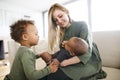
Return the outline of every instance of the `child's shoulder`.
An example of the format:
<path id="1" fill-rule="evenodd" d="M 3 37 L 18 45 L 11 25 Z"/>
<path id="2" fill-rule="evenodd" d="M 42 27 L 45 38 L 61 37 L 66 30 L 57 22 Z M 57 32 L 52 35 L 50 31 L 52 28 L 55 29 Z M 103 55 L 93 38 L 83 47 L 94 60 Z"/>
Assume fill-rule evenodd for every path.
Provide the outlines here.
<path id="1" fill-rule="evenodd" d="M 35 54 L 31 48 L 28 48 L 24 46 L 20 46 L 17 52 L 18 55 L 22 57 L 23 56 L 27 56 L 25 57 L 30 56 L 35 56 Z"/>
<path id="2" fill-rule="evenodd" d="M 33 50 L 30 48 L 24 46 L 20 46 L 18 50 L 18 52 L 25 53 L 33 53 Z"/>

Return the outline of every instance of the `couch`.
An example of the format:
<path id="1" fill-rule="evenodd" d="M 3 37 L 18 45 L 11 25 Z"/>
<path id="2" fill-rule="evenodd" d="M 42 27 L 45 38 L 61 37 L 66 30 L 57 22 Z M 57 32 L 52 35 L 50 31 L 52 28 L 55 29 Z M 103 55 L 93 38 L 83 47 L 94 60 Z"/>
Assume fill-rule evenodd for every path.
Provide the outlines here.
<path id="1" fill-rule="evenodd" d="M 93 32 L 93 40 L 97 45 L 99 49 L 101 58 L 102 60 L 103 70 L 107 72 L 107 76 L 106 79 L 102 79 L 105 80 L 120 80 L 120 31 L 102 31 L 100 32 Z"/>
<path id="2" fill-rule="evenodd" d="M 107 73 L 107 77 L 104 79 L 102 80 L 120 80 L 120 31 L 104 31 L 100 32 L 93 32 L 93 40 L 97 45 L 100 52 L 100 55 L 102 60 L 103 70 Z M 9 55 L 10 65 L 12 65 L 12 60 L 13 62 L 14 56 L 16 51 L 19 46 L 19 44 L 18 44 L 13 41 L 9 41 L 8 46 L 9 46 L 8 50 L 9 48 Z M 47 41 L 43 40 L 41 40 L 40 39 L 39 44 L 32 48 L 36 53 L 41 52 L 43 52 L 47 50 Z M 36 63 L 36 67 L 37 69 L 41 69 L 46 66 L 45 62 L 40 58 L 38 59 L 37 59 Z"/>

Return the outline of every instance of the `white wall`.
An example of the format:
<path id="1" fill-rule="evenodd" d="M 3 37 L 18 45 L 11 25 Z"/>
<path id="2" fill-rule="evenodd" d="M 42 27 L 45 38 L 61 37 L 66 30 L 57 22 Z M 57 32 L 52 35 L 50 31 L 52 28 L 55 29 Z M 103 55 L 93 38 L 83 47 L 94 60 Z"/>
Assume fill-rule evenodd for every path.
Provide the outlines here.
<path id="1" fill-rule="evenodd" d="M 38 29 L 39 35 L 41 40 L 43 37 L 43 19 L 42 21 L 43 17 L 42 19 L 42 14 L 43 13 L 32 10 L 28 9 L 22 7 L 22 4 L 21 7 L 18 7 L 13 5 L 2 3 L 0 3 L 0 39 L 3 39 L 4 40 L 5 52 L 9 51 L 8 50 L 7 47 L 8 49 L 7 45 L 7 41 L 8 41 L 10 37 L 9 33 L 10 35 L 9 26 L 17 20 L 20 19 L 25 19 L 34 20 L 35 22 L 35 24 Z"/>

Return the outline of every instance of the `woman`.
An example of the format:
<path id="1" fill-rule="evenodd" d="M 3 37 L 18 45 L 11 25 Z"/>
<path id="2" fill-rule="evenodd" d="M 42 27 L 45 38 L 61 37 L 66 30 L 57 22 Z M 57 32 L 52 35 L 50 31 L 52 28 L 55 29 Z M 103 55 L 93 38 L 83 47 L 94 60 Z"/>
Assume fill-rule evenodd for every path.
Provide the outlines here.
<path id="1" fill-rule="evenodd" d="M 99 52 L 96 45 L 92 42 L 92 38 L 90 30 L 88 28 L 87 24 L 85 22 L 79 21 L 77 22 L 72 20 L 69 15 L 69 11 L 63 6 L 57 3 L 53 5 L 52 5 L 50 9 L 49 10 L 48 16 L 49 28 L 49 47 L 51 51 L 55 52 L 56 48 L 58 48 L 59 46 L 60 45 L 60 49 L 64 46 L 65 40 L 67 40 L 71 38 L 72 37 L 79 37 L 83 39 L 88 43 L 89 47 L 88 51 L 83 55 L 81 56 L 75 56 L 73 59 L 72 57 L 71 61 L 76 61 L 76 64 L 70 65 L 68 66 L 65 64 L 70 63 L 70 60 L 66 60 L 65 60 L 60 64 L 65 67 L 60 67 L 60 72 L 61 70 L 64 74 L 64 76 L 67 76 L 69 80 L 97 80 L 97 78 L 102 78 L 106 77 L 106 74 L 101 69 L 102 66 L 101 61 L 99 54 Z M 59 78 L 55 78 L 55 80 L 66 80 L 68 79 L 60 79 L 60 77 Z M 103 72 L 103 74 L 101 73 L 99 72 Z M 56 75 L 58 73 L 54 74 Z M 57 76 L 53 76 L 56 77 L 58 77 Z M 57 45 L 58 47 L 56 47 Z M 62 75 L 58 75 L 60 76 Z"/>

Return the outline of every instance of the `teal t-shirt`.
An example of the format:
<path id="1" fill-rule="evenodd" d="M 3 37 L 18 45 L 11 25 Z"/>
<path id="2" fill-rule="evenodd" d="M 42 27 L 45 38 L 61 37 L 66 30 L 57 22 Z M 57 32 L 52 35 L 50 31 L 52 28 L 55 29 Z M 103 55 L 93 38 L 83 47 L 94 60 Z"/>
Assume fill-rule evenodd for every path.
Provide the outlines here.
<path id="1" fill-rule="evenodd" d="M 8 73 L 8 78 L 9 76 L 10 80 L 36 80 L 42 78 L 47 75 L 51 73 L 50 70 L 50 68 L 48 67 L 43 68 L 45 69 L 37 70 L 35 69 L 36 55 L 35 54 L 31 49 L 24 46 L 20 46 L 17 52 L 12 66 L 9 75 Z"/>
<path id="2" fill-rule="evenodd" d="M 88 29 L 88 27 L 86 23 L 84 22 L 76 22 L 74 21 L 70 24 L 72 25 L 65 30 L 65 34 L 63 40 L 63 41 L 66 40 L 70 39 L 72 37 L 79 37 L 85 40 L 86 40 L 89 45 L 89 49 L 88 50 L 84 55 L 80 56 L 77 57 L 79 58 L 81 62 L 77 64 L 72 65 L 65 67 L 61 67 L 60 69 L 68 76 L 72 79 L 75 80 L 80 80 L 82 78 L 90 76 L 94 74 L 98 73 L 101 68 L 101 64 L 102 66 L 100 56 L 96 55 L 99 54 L 99 51 L 96 50 L 96 48 L 92 49 L 94 46 L 91 44 L 93 44 L 92 39 L 92 37 Z"/>

